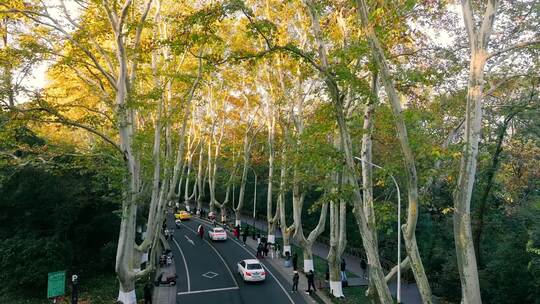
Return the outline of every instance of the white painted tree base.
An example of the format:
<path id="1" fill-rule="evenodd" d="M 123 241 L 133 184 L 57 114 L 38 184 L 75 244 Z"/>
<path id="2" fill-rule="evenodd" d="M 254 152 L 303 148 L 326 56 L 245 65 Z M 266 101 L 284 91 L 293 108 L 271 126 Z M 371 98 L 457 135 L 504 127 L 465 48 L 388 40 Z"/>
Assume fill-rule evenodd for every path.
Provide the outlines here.
<path id="1" fill-rule="evenodd" d="M 340 281 L 330 281 L 330 293 L 335 297 L 339 298 L 344 297 L 344 296 L 342 288 L 342 282 Z"/>
<path id="2" fill-rule="evenodd" d="M 289 245 L 284 245 L 283 248 L 283 256 L 286 256 L 286 252 L 289 252 L 290 256 L 291 254 L 291 246 Z"/>
<path id="3" fill-rule="evenodd" d="M 127 292 L 123 292 L 120 290 L 119 289 L 118 299 L 116 300 L 124 304 L 137 304 L 135 290 L 134 290 Z"/>
<path id="4" fill-rule="evenodd" d="M 304 260 L 304 272 L 307 273 L 311 270 L 315 271 L 314 270 L 314 264 L 312 259 L 306 260 L 305 258 Z"/>
<path id="5" fill-rule="evenodd" d="M 268 238 L 267 239 L 268 243 L 275 243 L 275 235 L 268 235 Z"/>
<path id="6" fill-rule="evenodd" d="M 146 252 L 142 254 L 141 260 L 141 264 L 142 264 L 148 261 L 148 252 Z"/>
<path id="7" fill-rule="evenodd" d="M 241 226 L 241 220 L 235 220 L 235 228 L 237 226 Z"/>

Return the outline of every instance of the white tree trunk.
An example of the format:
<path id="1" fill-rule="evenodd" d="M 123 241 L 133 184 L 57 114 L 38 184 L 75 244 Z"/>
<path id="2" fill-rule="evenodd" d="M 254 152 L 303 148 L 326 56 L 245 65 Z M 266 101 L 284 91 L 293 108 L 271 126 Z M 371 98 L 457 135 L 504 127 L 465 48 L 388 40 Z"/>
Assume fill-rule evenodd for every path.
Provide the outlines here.
<path id="1" fill-rule="evenodd" d="M 243 166 L 241 179 L 241 183 L 239 192 L 238 203 L 234 208 L 235 216 L 235 226 L 239 226 L 241 223 L 240 217 L 241 211 L 243 207 L 245 195 L 245 189 L 247 181 L 247 177 L 248 171 L 251 146 L 251 141 L 249 137 L 250 126 L 249 125 L 244 136 L 243 145 Z"/>
<path id="2" fill-rule="evenodd" d="M 484 67 L 488 57 L 487 48 L 492 30 L 498 4 L 498 0 L 488 0 L 480 28 L 476 26 L 471 2 L 467 0 L 462 0 L 463 17 L 469 40 L 471 55 L 469 70 L 469 77 L 466 108 L 464 144 L 457 185 L 454 194 L 454 235 L 458 268 L 460 273 L 462 293 L 462 303 L 466 304 L 481 303 L 481 297 L 476 258 L 472 235 L 470 207 L 476 172 L 478 148 L 482 126 L 482 96 L 484 84 Z"/>
<path id="3" fill-rule="evenodd" d="M 129 96 L 128 59 L 123 31 L 125 22 L 125 14 L 116 15 L 106 3 L 104 3 L 115 38 L 116 54 L 118 65 L 118 73 L 116 85 L 115 108 L 118 119 L 118 129 L 121 149 L 124 153 L 124 158 L 127 168 L 127 175 L 125 178 L 125 190 L 122 208 L 122 216 L 116 258 L 116 264 L 115 268 L 119 282 L 119 298 L 124 299 L 126 304 L 132 304 L 136 303 L 136 297 L 134 293 L 136 274 L 133 270 L 133 259 L 135 244 L 135 225 L 137 210 L 137 196 L 139 189 L 139 169 L 133 149 L 132 142 L 134 131 L 133 113 L 127 106 Z M 121 11 L 127 11 L 131 5 L 131 1 L 126 0 Z M 144 18 L 140 22 L 141 27 L 147 11 L 143 14 Z M 133 76 L 136 71 L 132 70 Z"/>
<path id="4" fill-rule="evenodd" d="M 291 254 L 290 237 L 294 230 L 294 223 L 290 226 L 287 225 L 285 205 L 286 202 L 285 193 L 286 192 L 285 185 L 287 167 L 287 163 L 286 152 L 287 146 L 284 141 L 281 154 L 281 160 L 280 179 L 278 199 L 278 204 L 280 220 L 279 220 L 282 237 L 283 246 L 282 255 L 286 256 L 286 252 L 290 252 L 288 253 Z M 288 132 L 287 126 L 282 126 L 283 132 L 283 136 L 285 142 L 287 140 Z"/>
<path id="5" fill-rule="evenodd" d="M 329 209 L 330 209 L 330 236 L 329 251 L 327 257 L 329 270 L 330 294 L 337 298 L 344 297 L 341 281 L 341 263 L 342 255 L 345 249 L 347 241 L 346 236 L 346 201 L 342 199 L 338 201 L 331 201 Z M 343 176 L 341 172 L 334 172 L 333 174 L 334 189 L 330 190 L 334 192 L 340 191 L 343 183 Z M 334 146 L 338 151 L 341 150 L 341 143 L 338 136 L 334 136 Z"/>
<path id="6" fill-rule="evenodd" d="M 167 200 L 170 202 L 178 199 L 179 193 L 177 193 L 177 188 L 180 193 L 181 178 L 179 182 L 179 175 L 183 174 L 185 149 L 185 139 L 187 124 L 191 114 L 191 103 L 195 94 L 195 92 L 202 77 L 202 60 L 200 56 L 199 58 L 198 69 L 198 73 L 196 78 L 191 86 L 185 101 L 184 108 L 185 109 L 183 118 L 182 122 L 182 126 L 179 131 L 179 139 L 174 168 L 172 173 L 172 177 L 167 196 Z M 202 49 L 201 49 L 198 56 L 202 55 Z"/>
<path id="7" fill-rule="evenodd" d="M 198 163 L 197 182 L 196 180 L 197 188 L 197 198 L 196 196 L 197 204 L 197 208 L 199 211 L 202 207 L 202 198 L 204 194 L 204 188 L 205 184 L 203 181 L 203 170 L 204 148 L 204 144 L 205 143 L 201 142 L 200 147 Z"/>
<path id="8" fill-rule="evenodd" d="M 153 242 L 154 230 L 156 225 L 155 220 L 156 220 L 160 196 L 161 164 L 160 153 L 162 121 L 162 114 L 163 110 L 164 96 L 162 95 L 158 101 L 157 112 L 155 120 L 154 133 L 154 139 L 152 155 L 153 165 L 153 174 L 152 183 L 151 200 L 149 208 L 149 212 L 147 222 L 147 234 L 148 236 L 139 247 L 138 250 L 146 252 Z M 152 69 L 154 81 L 154 85 L 157 87 L 161 87 L 161 82 L 158 75 L 157 65 L 158 57 L 157 50 L 152 51 Z M 159 18 L 159 14 L 156 14 L 155 20 Z"/>
<path id="9" fill-rule="evenodd" d="M 358 15 L 361 22 L 366 31 L 366 33 L 374 59 L 377 64 L 391 107 L 403 156 L 407 175 L 408 193 L 408 204 L 407 221 L 403 228 L 404 232 L 404 239 L 411 266 L 421 295 L 423 303 L 433 303 L 432 295 L 428 280 L 423 266 L 416 242 L 415 233 L 418 216 L 418 185 L 416 169 L 414 157 L 408 138 L 406 126 L 402 112 L 400 100 L 396 91 L 384 52 L 368 18 L 368 10 L 365 0 L 357 0 L 356 3 Z"/>
<path id="10" fill-rule="evenodd" d="M 353 187 L 354 201 L 354 212 L 362 238 L 363 245 L 367 255 L 371 279 L 376 287 L 380 303 L 393 303 L 392 297 L 385 281 L 380 263 L 376 241 L 374 237 L 376 231 L 372 231 L 368 224 L 368 220 L 364 211 L 362 199 L 361 190 L 357 182 L 360 176 L 357 171 L 352 152 L 352 145 L 345 119 L 344 114 L 342 97 L 337 83 L 328 72 L 329 67 L 326 48 L 322 38 L 317 10 L 311 1 L 305 0 L 312 22 L 312 30 L 314 34 L 321 63 L 324 70 L 322 72 L 324 79 L 335 107 L 336 118 L 339 128 L 343 150 L 347 167 L 347 171 L 351 176 L 347 176 L 345 180 Z"/>
<path id="11" fill-rule="evenodd" d="M 276 224 L 278 214 L 274 215 L 273 204 L 273 183 L 275 151 L 275 116 L 274 106 L 271 101 L 268 101 L 267 118 L 268 132 L 268 147 L 269 151 L 268 162 L 268 175 L 267 198 L 267 202 L 266 206 L 267 212 L 267 231 L 269 238 L 271 235 L 275 236 Z M 278 213 L 280 209 L 276 209 L 276 213 Z"/>

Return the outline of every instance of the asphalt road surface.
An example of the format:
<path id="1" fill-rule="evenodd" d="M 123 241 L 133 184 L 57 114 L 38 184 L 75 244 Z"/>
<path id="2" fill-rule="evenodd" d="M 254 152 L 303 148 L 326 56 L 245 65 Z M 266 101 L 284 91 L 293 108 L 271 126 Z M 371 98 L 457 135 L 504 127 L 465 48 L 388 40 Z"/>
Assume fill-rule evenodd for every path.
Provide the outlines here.
<path id="1" fill-rule="evenodd" d="M 179 229 L 175 228 L 174 237 L 170 242 L 174 256 L 177 274 L 178 274 L 176 304 L 235 304 L 248 303 L 263 304 L 267 303 L 282 304 L 306 303 L 300 294 L 291 294 L 291 278 L 285 278 L 276 270 L 262 261 L 267 272 L 266 280 L 262 282 L 245 283 L 237 272 L 237 263 L 241 260 L 255 258 L 254 252 L 249 248 L 243 246 L 229 234 L 227 240 L 223 242 L 213 242 L 208 239 L 207 233 L 211 226 L 195 217 L 190 220 L 184 221 Z M 196 232 L 197 227 L 201 222 L 205 227 L 205 236 L 202 241 Z M 175 227 L 173 218 L 171 214 L 168 218 L 168 227 Z"/>

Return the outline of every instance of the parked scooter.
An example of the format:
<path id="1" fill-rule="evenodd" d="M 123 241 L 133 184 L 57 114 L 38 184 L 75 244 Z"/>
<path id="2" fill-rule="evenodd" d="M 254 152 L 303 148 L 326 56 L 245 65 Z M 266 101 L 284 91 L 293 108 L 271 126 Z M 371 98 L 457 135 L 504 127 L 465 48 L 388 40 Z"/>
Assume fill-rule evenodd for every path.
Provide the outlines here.
<path id="1" fill-rule="evenodd" d="M 179 277 L 175 274 L 168 275 L 164 275 L 164 273 L 160 273 L 154 283 L 155 286 L 157 287 L 161 285 L 165 285 L 174 286 L 176 285 L 177 277 Z"/>

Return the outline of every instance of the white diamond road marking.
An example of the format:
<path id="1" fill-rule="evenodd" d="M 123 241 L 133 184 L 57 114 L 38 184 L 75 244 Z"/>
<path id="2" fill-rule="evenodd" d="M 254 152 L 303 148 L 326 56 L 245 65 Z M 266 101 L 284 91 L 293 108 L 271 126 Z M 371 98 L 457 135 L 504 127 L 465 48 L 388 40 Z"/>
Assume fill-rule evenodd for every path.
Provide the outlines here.
<path id="1" fill-rule="evenodd" d="M 202 275 L 202 276 L 206 277 L 210 279 L 215 278 L 217 275 L 218 277 L 218 274 L 211 271 L 210 271 L 206 273 Z"/>

